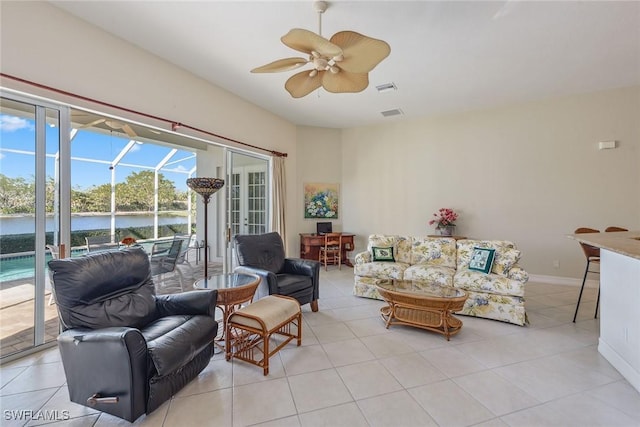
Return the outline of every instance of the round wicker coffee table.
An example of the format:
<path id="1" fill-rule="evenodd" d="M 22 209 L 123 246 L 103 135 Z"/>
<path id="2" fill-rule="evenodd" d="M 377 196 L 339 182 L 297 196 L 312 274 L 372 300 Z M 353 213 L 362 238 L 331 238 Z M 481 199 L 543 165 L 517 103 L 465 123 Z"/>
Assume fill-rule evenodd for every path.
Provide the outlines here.
<path id="1" fill-rule="evenodd" d="M 388 304 L 380 309 L 381 315 L 387 327 L 394 324 L 402 324 L 416 327 L 436 332 L 444 335 L 448 341 L 451 336 L 457 334 L 462 327 L 463 322 L 451 314 L 452 312 L 461 311 L 468 296 L 465 291 L 456 288 L 421 282 L 394 280 L 387 284 L 381 284 L 377 285 L 378 292 Z"/>
<path id="2" fill-rule="evenodd" d="M 219 348 L 224 349 L 224 345 L 220 344 L 225 342 L 225 335 L 228 317 L 244 304 L 250 303 L 260 282 L 260 278 L 256 275 L 231 273 L 225 274 L 215 275 L 197 280 L 193 285 L 195 289 L 214 289 L 218 290 L 216 305 L 222 312 L 222 327 L 218 335 L 213 341 Z"/>

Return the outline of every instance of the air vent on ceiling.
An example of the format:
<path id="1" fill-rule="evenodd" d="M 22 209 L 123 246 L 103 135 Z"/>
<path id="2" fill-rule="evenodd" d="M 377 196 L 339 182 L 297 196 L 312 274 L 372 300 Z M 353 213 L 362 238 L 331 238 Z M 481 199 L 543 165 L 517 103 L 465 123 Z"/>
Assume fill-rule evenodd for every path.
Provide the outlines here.
<path id="1" fill-rule="evenodd" d="M 397 90 L 397 89 L 396 85 L 392 82 L 390 83 L 388 83 L 376 86 L 377 91 L 380 93 L 388 92 Z"/>
<path id="2" fill-rule="evenodd" d="M 389 117 L 403 114 L 402 110 L 398 109 L 394 109 L 390 110 L 382 111 L 381 114 L 385 117 Z"/>

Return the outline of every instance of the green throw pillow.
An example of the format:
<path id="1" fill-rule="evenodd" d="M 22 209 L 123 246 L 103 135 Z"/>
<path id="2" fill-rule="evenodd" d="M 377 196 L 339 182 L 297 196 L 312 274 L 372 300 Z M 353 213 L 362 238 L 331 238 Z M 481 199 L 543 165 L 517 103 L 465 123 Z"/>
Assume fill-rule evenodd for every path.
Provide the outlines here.
<path id="1" fill-rule="evenodd" d="M 390 262 L 395 262 L 393 251 L 393 247 L 372 247 L 373 261 Z"/>
<path id="2" fill-rule="evenodd" d="M 491 271 L 492 266 L 495 255 L 495 249 L 491 249 L 485 248 L 474 247 L 469 264 L 469 270 L 478 271 L 487 274 Z"/>

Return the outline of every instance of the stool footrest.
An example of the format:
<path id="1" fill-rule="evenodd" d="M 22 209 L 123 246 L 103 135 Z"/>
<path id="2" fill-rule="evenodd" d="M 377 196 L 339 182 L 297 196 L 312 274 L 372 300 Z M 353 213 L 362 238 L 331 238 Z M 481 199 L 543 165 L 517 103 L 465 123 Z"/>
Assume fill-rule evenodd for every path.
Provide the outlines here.
<path id="1" fill-rule="evenodd" d="M 302 330 L 302 317 L 299 303 L 294 298 L 277 295 L 271 295 L 233 313 L 228 319 L 226 335 L 226 361 L 236 358 L 263 368 L 264 375 L 268 375 L 269 369 L 269 358 L 295 338 L 297 339 L 297 345 L 301 346 Z M 274 336 L 284 337 L 283 341 L 277 340 Z M 270 350 L 273 339 L 275 347 Z M 267 329 L 267 321 L 271 328 Z"/>

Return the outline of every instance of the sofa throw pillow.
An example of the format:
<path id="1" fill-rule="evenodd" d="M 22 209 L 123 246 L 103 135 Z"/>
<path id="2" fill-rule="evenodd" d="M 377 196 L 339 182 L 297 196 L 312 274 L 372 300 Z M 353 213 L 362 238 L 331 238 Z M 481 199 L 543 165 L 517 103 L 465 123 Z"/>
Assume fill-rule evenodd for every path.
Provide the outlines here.
<path id="1" fill-rule="evenodd" d="M 506 275 L 513 266 L 519 261 L 521 254 L 519 250 L 512 248 L 505 248 L 507 249 L 500 248 L 495 254 L 493 266 L 491 271 L 496 274 Z"/>
<path id="2" fill-rule="evenodd" d="M 373 261 L 388 262 L 395 262 L 394 255 L 393 247 L 372 247 Z"/>
<path id="3" fill-rule="evenodd" d="M 491 249 L 485 248 L 474 247 L 469 264 L 469 270 L 478 271 L 487 274 L 491 271 L 495 254 L 495 249 Z"/>

